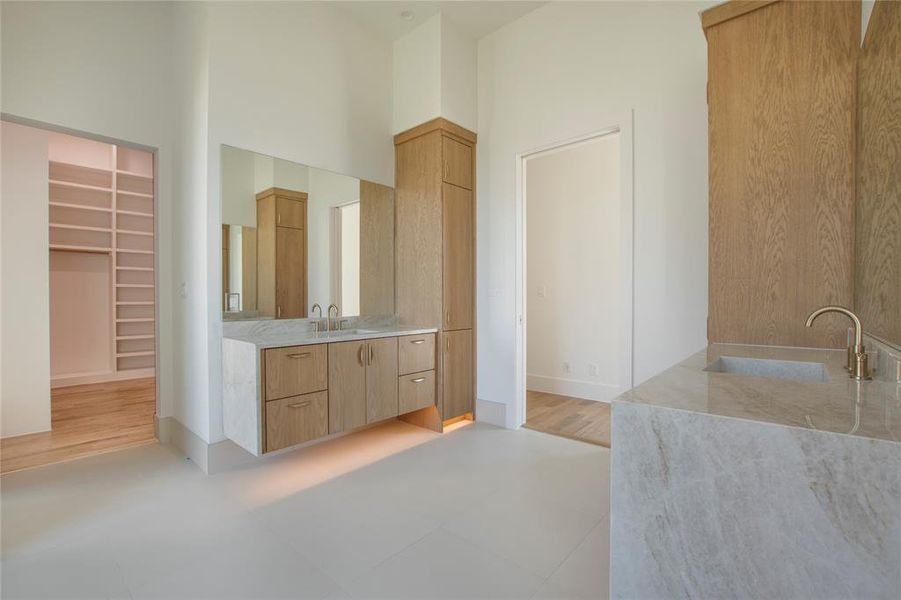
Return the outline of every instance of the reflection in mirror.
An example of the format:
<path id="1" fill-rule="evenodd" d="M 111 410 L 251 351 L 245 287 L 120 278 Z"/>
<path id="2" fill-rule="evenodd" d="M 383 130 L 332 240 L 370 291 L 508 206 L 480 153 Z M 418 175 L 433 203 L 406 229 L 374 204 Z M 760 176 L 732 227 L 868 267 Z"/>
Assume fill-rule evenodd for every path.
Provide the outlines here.
<path id="1" fill-rule="evenodd" d="M 227 146 L 222 146 L 222 309 L 226 319 L 306 318 L 312 315 L 312 307 L 318 304 L 325 316 L 331 303 L 337 306 L 341 316 L 394 314 L 394 190 L 386 186 Z"/>
<path id="2" fill-rule="evenodd" d="M 855 219 L 855 310 L 861 319 L 865 332 L 901 349 L 901 172 L 897 166 L 901 154 L 901 3 L 884 0 L 877 0 L 871 14 L 858 67 L 857 188 L 857 201 Z"/>

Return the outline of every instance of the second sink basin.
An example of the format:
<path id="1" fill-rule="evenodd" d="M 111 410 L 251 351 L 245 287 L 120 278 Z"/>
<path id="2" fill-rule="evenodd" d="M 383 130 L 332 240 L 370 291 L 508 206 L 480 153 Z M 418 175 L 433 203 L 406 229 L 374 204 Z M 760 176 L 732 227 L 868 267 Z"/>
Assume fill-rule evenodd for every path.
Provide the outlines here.
<path id="1" fill-rule="evenodd" d="M 723 356 L 708 365 L 704 370 L 709 372 L 728 373 L 776 379 L 828 382 L 829 378 L 826 367 L 823 363 Z"/>

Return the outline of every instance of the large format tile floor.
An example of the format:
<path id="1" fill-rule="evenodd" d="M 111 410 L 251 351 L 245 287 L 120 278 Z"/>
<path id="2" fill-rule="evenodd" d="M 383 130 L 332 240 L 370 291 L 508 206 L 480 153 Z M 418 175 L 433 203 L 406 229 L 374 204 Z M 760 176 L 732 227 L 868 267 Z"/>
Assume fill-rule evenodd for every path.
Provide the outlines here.
<path id="1" fill-rule="evenodd" d="M 167 447 L 152 445 L 6 475 L 0 479 L 2 510 L 2 598 L 602 598 L 607 596 L 609 508 L 608 449 L 527 430 L 509 431 L 476 423 L 439 436 L 397 421 L 368 431 L 209 477 Z M 409 440 L 408 449 L 360 461 L 358 448 L 388 440 Z M 356 462 L 356 469 L 336 468 Z M 330 478 L 335 469 L 344 474 Z"/>

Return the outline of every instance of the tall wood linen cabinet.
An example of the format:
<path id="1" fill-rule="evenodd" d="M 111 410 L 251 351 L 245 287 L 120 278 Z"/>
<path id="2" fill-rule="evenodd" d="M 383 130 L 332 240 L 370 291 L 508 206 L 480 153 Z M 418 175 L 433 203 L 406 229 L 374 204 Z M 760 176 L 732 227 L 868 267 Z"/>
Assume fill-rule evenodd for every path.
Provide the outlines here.
<path id="1" fill-rule="evenodd" d="M 308 317 L 307 304 L 307 193 L 272 187 L 257 194 L 257 309 L 260 315 L 278 318 L 304 318 Z"/>
<path id="2" fill-rule="evenodd" d="M 404 418 L 439 431 L 446 420 L 473 415 L 475 388 L 475 202 L 474 194 L 476 134 L 439 117 L 395 136 L 396 166 L 396 308 L 402 325 L 437 327 L 437 381 L 436 406 L 423 409 Z"/>

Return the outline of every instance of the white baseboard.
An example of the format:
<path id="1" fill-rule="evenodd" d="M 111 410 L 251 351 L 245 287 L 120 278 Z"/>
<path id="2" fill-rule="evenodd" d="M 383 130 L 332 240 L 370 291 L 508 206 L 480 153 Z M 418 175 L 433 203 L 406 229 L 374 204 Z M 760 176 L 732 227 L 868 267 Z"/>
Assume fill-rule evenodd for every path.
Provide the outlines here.
<path id="1" fill-rule="evenodd" d="M 605 402 L 609 402 L 622 392 L 618 385 L 588 381 L 529 374 L 527 378 L 526 386 L 527 390 L 557 394 L 582 399 Z"/>
<path id="2" fill-rule="evenodd" d="M 209 474 L 209 445 L 201 438 L 173 417 L 157 418 L 156 427 L 159 442 L 165 444 L 170 444 L 179 450 L 205 473 Z"/>
<path id="3" fill-rule="evenodd" d="M 477 399 L 476 404 L 475 419 L 480 422 L 483 422 L 503 428 L 507 427 L 506 418 L 506 414 L 507 404 L 481 399 Z"/>

